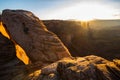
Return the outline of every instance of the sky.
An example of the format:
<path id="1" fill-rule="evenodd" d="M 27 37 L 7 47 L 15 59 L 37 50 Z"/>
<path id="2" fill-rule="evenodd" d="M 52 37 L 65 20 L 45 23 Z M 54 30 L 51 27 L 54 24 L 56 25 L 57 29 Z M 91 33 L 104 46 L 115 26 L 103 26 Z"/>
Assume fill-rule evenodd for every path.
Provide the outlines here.
<path id="1" fill-rule="evenodd" d="M 7 9 L 20 9 L 27 10 L 32 12 L 41 19 L 62 19 L 67 20 L 65 19 L 69 20 L 67 19 L 83 20 L 98 19 L 119 19 L 120 17 L 120 0 L 0 0 L 0 11 L 2 14 L 2 10 Z"/>

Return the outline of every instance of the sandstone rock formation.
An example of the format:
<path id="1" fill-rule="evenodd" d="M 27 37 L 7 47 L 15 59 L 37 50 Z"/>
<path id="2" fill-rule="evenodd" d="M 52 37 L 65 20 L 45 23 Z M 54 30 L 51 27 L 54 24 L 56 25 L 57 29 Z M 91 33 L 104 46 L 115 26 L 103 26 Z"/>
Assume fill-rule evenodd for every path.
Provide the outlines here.
<path id="1" fill-rule="evenodd" d="M 68 49 L 70 52 L 72 56 L 80 56 L 95 55 L 100 56 L 106 59 L 112 60 L 112 59 L 116 58 L 120 59 L 120 41 L 120 26 L 113 26 L 105 27 L 107 23 L 103 21 L 102 22 L 102 23 L 98 21 L 92 22 L 91 20 L 89 23 L 85 22 L 78 21 L 64 20 L 43 20 L 44 23 L 48 29 L 49 30 L 53 32 L 58 36 Z M 116 20 L 116 22 L 120 22 L 120 20 Z M 91 26 L 95 24 L 96 24 L 96 26 Z M 99 23 L 98 26 L 97 25 L 97 23 Z M 114 20 L 113 24 L 115 22 Z"/>
<path id="2" fill-rule="evenodd" d="M 65 46 L 62 43 L 54 33 L 49 32 L 39 19 L 34 16 L 31 12 L 20 10 L 4 10 L 2 16 L 2 21 L 6 29 L 10 36 L 11 40 L 5 37 L 1 34 L 0 35 L 0 80 L 119 80 L 120 78 L 120 60 L 109 61 L 103 58 L 96 56 L 90 55 L 92 56 L 80 57 L 71 57 Z M 14 42 L 20 45 L 26 52 L 28 56 L 33 63 L 28 65 L 24 65 L 16 56 L 15 46 Z M 65 57 L 67 58 L 62 58 Z"/>
<path id="3" fill-rule="evenodd" d="M 8 62 L 15 58 L 16 56 L 15 47 L 12 41 L 11 41 L 5 37 L 0 33 L 0 64 L 3 65 L 1 64 L 6 64 L 6 62 Z"/>
<path id="4" fill-rule="evenodd" d="M 12 78 L 20 73 L 21 73 L 21 71 L 25 68 L 21 69 L 23 68 L 19 67 L 25 64 L 16 57 L 16 52 L 14 43 L 7 38 L 5 37 L 0 33 L 0 80 L 11 80 Z"/>
<path id="5" fill-rule="evenodd" d="M 49 63 L 56 61 L 64 57 L 70 57 L 69 51 L 67 49 L 58 38 L 55 34 L 47 30 L 43 23 L 33 14 L 31 12 L 23 10 L 4 10 L 2 14 L 2 21 L 3 25 L 6 29 L 12 40 L 18 44 L 24 49 L 26 53 L 29 58 L 33 63 L 39 61 Z"/>
<path id="6" fill-rule="evenodd" d="M 120 78 L 120 63 L 117 63 L 120 61 L 112 62 L 108 61 L 100 57 L 94 56 L 88 56 L 84 57 L 80 57 L 74 58 L 70 59 L 72 58 L 67 58 L 60 61 L 44 68 L 41 71 L 41 73 L 39 77 L 38 76 L 38 80 L 119 80 Z"/>

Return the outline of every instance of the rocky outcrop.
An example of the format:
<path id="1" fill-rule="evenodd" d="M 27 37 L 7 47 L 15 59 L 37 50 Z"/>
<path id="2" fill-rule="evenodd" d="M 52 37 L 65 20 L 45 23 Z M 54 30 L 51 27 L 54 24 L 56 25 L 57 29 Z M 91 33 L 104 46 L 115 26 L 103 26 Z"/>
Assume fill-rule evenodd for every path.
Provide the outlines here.
<path id="1" fill-rule="evenodd" d="M 29 69 L 21 70 L 25 68 L 21 68 L 20 70 L 25 72 L 22 72 L 12 78 L 12 80 L 119 80 L 120 78 L 120 60 L 115 60 L 112 62 L 100 57 L 91 55 L 91 56 L 82 57 L 66 58 L 63 59 L 51 64 L 47 66 L 44 66 L 41 70 L 40 66 L 39 69 L 35 70 L 34 70 L 28 66 L 26 66 L 30 68 Z M 33 72 L 28 72 L 31 71 Z M 4 80 L 3 78 L 2 80 Z"/>
<path id="2" fill-rule="evenodd" d="M 16 52 L 14 43 L 7 38 L 5 37 L 0 33 L 0 80 L 10 80 L 15 76 L 21 73 L 24 68 L 19 67 L 23 65 L 25 64 L 16 57 Z"/>
<path id="3" fill-rule="evenodd" d="M 99 20 L 87 22 L 76 21 L 66 20 L 43 20 L 44 23 L 48 29 L 49 30 L 53 32 L 58 36 L 68 49 L 70 52 L 72 56 L 80 56 L 95 55 L 100 56 L 106 59 L 112 60 L 112 59 L 116 58 L 120 59 L 120 41 L 120 26 L 110 26 L 110 24 L 113 22 L 113 25 L 116 22 L 118 24 L 120 20 L 112 21 L 108 24 L 109 20 L 107 21 L 102 20 L 100 21 Z M 106 25 L 108 25 L 109 25 L 107 28 Z M 102 24 L 101 22 L 102 21 Z"/>
<path id="4" fill-rule="evenodd" d="M 67 49 L 62 43 L 58 37 L 53 33 L 47 30 L 43 23 L 33 14 L 31 12 L 23 10 L 4 10 L 2 14 L 2 19 L 3 25 L 6 29 L 12 40 L 21 46 L 25 51 L 27 55 L 31 61 L 33 63 L 39 61 L 43 62 L 44 63 L 49 63 L 54 62 L 64 57 L 70 57 L 69 51 Z"/>
<path id="5" fill-rule="evenodd" d="M 120 61 L 112 62 L 108 61 L 100 57 L 94 56 L 85 56 L 87 57 L 82 57 L 70 58 L 66 58 L 56 63 L 53 63 L 53 64 L 46 67 L 41 70 L 41 73 L 39 77 L 38 76 L 38 80 L 119 80 L 120 78 L 120 63 L 117 63 Z"/>

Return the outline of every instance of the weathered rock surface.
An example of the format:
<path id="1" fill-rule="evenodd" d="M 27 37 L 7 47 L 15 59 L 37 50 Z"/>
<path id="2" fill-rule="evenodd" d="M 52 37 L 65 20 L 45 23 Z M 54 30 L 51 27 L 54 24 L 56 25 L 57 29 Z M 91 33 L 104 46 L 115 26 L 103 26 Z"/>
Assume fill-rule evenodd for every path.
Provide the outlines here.
<path id="1" fill-rule="evenodd" d="M 12 78 L 9 79 L 5 78 L 5 79 L 0 78 L 0 79 L 5 80 L 7 79 L 8 80 L 119 80 L 120 78 L 120 60 L 114 60 L 113 62 L 106 60 L 103 58 L 96 56 L 87 56 L 85 57 L 79 57 L 69 58 L 65 58 L 61 60 L 51 64 L 47 66 L 42 68 L 42 70 L 40 66 L 37 70 L 34 70 L 28 66 L 29 68 L 28 70 L 26 67 L 22 67 L 20 66 L 15 70 L 19 73 L 18 74 L 16 73 L 18 75 L 12 75 Z M 16 72 L 12 70 L 11 74 L 12 74 Z M 33 64 L 32 68 L 34 66 Z M 7 70 L 8 72 L 10 71 L 8 70 Z M 33 71 L 31 72 L 28 71 Z"/>
<path id="2" fill-rule="evenodd" d="M 2 14 L 2 20 L 3 24 L 11 38 L 12 39 L 24 49 L 26 53 L 29 58 L 33 63 L 38 61 L 51 63 L 52 62 L 56 61 L 64 57 L 70 57 L 69 51 L 67 49 L 62 43 L 57 36 L 53 33 L 47 30 L 43 23 L 33 14 L 31 12 L 22 10 L 4 10 Z"/>
<path id="3" fill-rule="evenodd" d="M 68 49 L 70 52 L 72 56 L 80 56 L 95 55 L 100 56 L 106 59 L 112 60 L 116 58 L 120 59 L 120 41 L 120 24 L 117 27 L 114 23 L 120 23 L 120 21 L 120 20 L 98 20 L 86 22 L 77 21 L 65 20 L 45 20 L 43 21 L 47 28 L 49 30 L 53 32 L 58 36 Z M 110 25 L 112 22 L 114 26 Z M 106 27 L 106 25 L 108 25 L 110 26 Z M 109 22 L 110 24 L 108 24 Z"/>
<path id="4" fill-rule="evenodd" d="M 3 65 L 1 64 L 6 64 L 6 62 L 8 62 L 15 58 L 16 57 L 16 53 L 14 43 L 5 37 L 0 33 L 0 64 Z"/>
<path id="5" fill-rule="evenodd" d="M 94 56 L 87 56 L 85 57 L 80 57 L 74 58 L 70 59 L 72 58 L 68 58 L 58 61 L 57 63 L 53 63 L 53 64 L 42 69 L 41 68 L 41 73 L 39 77 L 38 76 L 38 80 L 119 80 L 120 78 L 120 63 L 117 63 L 120 61 L 112 62 L 111 62 L 100 57 Z"/>
<path id="6" fill-rule="evenodd" d="M 76 21 L 62 20 L 45 20 L 43 21 L 47 28 L 49 30 L 55 33 L 61 40 L 69 50 L 72 56 L 87 56 L 85 55 L 95 54 L 91 51 L 93 51 L 92 46 L 90 46 L 91 44 L 89 38 L 88 40 L 87 30 L 88 30 L 86 26 L 82 27 L 84 26 L 82 26 L 80 21 Z"/>
<path id="7" fill-rule="evenodd" d="M 19 66 L 23 65 L 25 64 L 16 57 L 16 52 L 14 43 L 7 38 L 5 37 L 0 33 L 0 80 L 11 80 L 12 78 L 20 73 L 21 73 L 21 71 L 25 68 L 21 69 L 23 68 Z"/>

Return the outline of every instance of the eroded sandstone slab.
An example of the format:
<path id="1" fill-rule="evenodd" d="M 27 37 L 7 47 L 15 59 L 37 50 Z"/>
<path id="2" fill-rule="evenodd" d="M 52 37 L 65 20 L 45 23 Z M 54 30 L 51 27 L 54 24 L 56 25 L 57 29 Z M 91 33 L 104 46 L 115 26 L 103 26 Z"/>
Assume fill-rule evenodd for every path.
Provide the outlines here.
<path id="1" fill-rule="evenodd" d="M 120 78 L 120 64 L 118 59 L 116 62 L 116 60 L 112 62 L 100 57 L 91 55 L 91 56 L 82 57 L 70 58 L 64 58 L 64 59 L 52 64 L 53 65 L 50 65 L 42 69 L 41 68 L 41 73 L 38 77 L 37 76 L 38 80 L 119 80 Z"/>
<path id="2" fill-rule="evenodd" d="M 50 63 L 58 60 L 64 57 L 70 57 L 69 51 L 67 49 L 60 40 L 55 34 L 47 30 L 43 23 L 40 21 L 38 17 L 37 17 L 31 12 L 23 10 L 4 10 L 2 14 L 2 19 L 3 25 L 6 29 L 12 40 L 21 46 L 25 51 L 27 55 L 33 63 L 34 62 L 40 61 L 43 62 L 50 62 Z"/>

